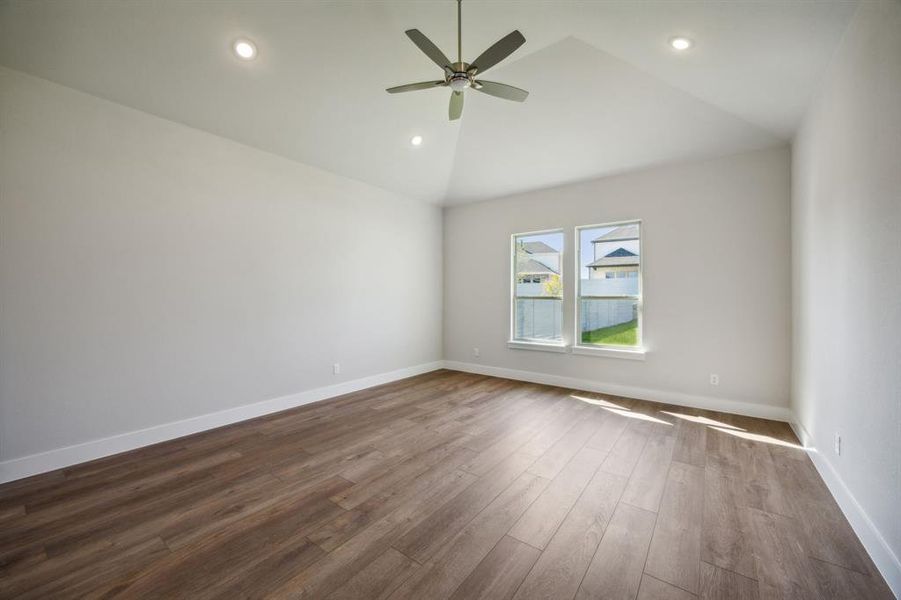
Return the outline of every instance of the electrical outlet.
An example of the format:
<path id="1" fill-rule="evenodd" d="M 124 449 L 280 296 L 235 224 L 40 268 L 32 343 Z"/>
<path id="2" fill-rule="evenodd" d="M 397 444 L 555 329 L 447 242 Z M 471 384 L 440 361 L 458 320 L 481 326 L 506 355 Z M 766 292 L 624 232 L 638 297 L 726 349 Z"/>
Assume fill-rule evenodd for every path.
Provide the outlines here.
<path id="1" fill-rule="evenodd" d="M 474 347 L 476 348 L 473 348 L 473 356 L 476 358 L 480 357 L 480 350 L 478 347 Z"/>
<path id="2" fill-rule="evenodd" d="M 840 456 L 842 451 L 842 446 L 841 448 L 842 440 L 840 433 L 835 433 L 834 440 L 834 450 L 835 454 Z"/>
<path id="3" fill-rule="evenodd" d="M 710 374 L 710 385 L 717 386 L 719 385 L 719 378 L 718 374 Z"/>
<path id="4" fill-rule="evenodd" d="M 336 375 L 340 374 L 340 364 L 338 363 L 334 363 L 333 368 L 333 374 Z"/>

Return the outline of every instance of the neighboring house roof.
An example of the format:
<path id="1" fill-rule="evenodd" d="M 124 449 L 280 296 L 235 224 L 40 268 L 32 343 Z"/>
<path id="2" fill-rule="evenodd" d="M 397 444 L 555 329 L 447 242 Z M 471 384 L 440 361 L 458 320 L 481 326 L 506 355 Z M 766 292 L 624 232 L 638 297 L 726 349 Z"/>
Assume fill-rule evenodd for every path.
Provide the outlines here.
<path id="1" fill-rule="evenodd" d="M 630 224 L 628 225 L 620 226 L 601 236 L 592 240 L 592 243 L 596 243 L 620 241 L 635 240 L 639 239 L 639 224 Z"/>
<path id="2" fill-rule="evenodd" d="M 631 251 L 621 247 L 605 255 L 605 257 L 628 257 L 626 256 L 633 257 L 638 255 Z"/>
<path id="3" fill-rule="evenodd" d="M 639 263 L 638 255 L 624 248 L 620 247 L 601 258 L 590 263 L 586 266 L 590 268 L 593 267 L 620 266 L 637 266 Z"/>
<path id="4" fill-rule="evenodd" d="M 521 246 L 526 252 L 531 254 L 542 253 L 557 253 L 558 251 L 541 241 L 535 241 L 533 242 L 522 242 Z"/>
<path id="5" fill-rule="evenodd" d="M 638 266 L 638 260 L 633 257 L 616 257 L 606 258 L 606 257 L 595 261 L 587 265 L 588 268 L 594 268 L 614 266 Z"/>
<path id="6" fill-rule="evenodd" d="M 558 272 L 543 264 L 531 258 L 521 258 L 517 260 L 517 275 L 528 274 L 558 274 Z"/>

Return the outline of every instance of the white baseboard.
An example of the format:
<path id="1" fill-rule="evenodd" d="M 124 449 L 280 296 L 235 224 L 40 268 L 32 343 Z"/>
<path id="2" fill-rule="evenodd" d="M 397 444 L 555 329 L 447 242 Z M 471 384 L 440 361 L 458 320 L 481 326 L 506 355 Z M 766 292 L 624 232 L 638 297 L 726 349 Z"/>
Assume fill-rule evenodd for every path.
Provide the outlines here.
<path id="1" fill-rule="evenodd" d="M 798 438 L 806 448 L 815 467 L 866 550 L 896 597 L 901 597 L 901 562 L 867 514 L 824 453 L 817 450 L 817 443 L 802 424 L 793 416 L 790 423 Z"/>
<path id="2" fill-rule="evenodd" d="M 164 424 L 32 455 L 0 462 L 0 483 L 11 481 L 169 440 L 315 402 L 443 368 L 443 361 L 435 361 L 310 390 L 178 421 Z"/>
<path id="3" fill-rule="evenodd" d="M 620 396 L 743 415 L 787 422 L 791 422 L 791 411 L 786 407 L 751 403 L 707 396 L 701 396 L 672 391 L 659 390 L 633 386 L 606 383 L 590 380 L 560 376 L 537 372 L 511 369 L 454 361 L 444 361 L 445 368 L 455 370 L 555 386 Z"/>

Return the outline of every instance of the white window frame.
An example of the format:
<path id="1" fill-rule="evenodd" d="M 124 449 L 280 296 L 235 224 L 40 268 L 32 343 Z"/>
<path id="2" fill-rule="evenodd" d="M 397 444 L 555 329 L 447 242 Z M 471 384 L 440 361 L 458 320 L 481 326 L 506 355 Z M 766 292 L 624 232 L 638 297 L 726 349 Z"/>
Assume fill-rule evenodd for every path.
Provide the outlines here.
<path id="1" fill-rule="evenodd" d="M 538 235 L 557 233 L 561 234 L 563 242 L 560 252 L 559 273 L 561 284 L 561 293 L 560 298 L 562 307 L 565 301 L 564 284 L 565 280 L 566 232 L 564 228 L 553 228 L 544 230 L 513 233 L 510 238 L 509 261 L 510 268 L 509 281 L 511 286 L 510 291 L 509 335 L 507 344 L 508 348 L 526 350 L 537 350 L 555 352 L 567 352 L 565 337 L 565 309 L 561 317 L 561 340 L 557 342 L 549 341 L 525 340 L 515 339 L 516 310 L 516 286 L 517 282 L 516 259 L 516 238 Z"/>
<path id="2" fill-rule="evenodd" d="M 575 252 L 575 271 L 573 341 L 571 350 L 573 354 L 591 355 L 640 360 L 644 360 L 645 355 L 643 331 L 643 274 L 645 258 L 643 247 L 643 241 L 645 233 L 644 225 L 641 219 L 632 219 L 622 221 L 576 226 L 574 238 Z M 638 345 L 633 347 L 629 346 L 593 344 L 583 344 L 581 328 L 581 301 L 583 297 L 581 291 L 581 259 L 582 245 L 581 234 L 583 230 L 604 227 L 614 227 L 631 224 L 639 224 L 638 253 L 639 257 L 638 278 L 638 295 L 604 296 L 588 296 L 597 299 L 635 299 L 637 304 L 637 329 Z"/>

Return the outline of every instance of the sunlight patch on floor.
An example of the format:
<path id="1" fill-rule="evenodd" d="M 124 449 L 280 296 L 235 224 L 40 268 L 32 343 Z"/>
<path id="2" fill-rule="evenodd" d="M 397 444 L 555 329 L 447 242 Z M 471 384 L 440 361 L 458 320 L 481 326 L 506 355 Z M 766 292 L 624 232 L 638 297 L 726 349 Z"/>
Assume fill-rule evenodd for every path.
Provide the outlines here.
<path id="1" fill-rule="evenodd" d="M 769 436 L 720 427 L 712 427 L 712 429 L 748 440 L 772 444 L 801 450 L 805 449 L 804 447 L 799 445 L 788 442 Z"/>
<path id="2" fill-rule="evenodd" d="M 597 406 L 607 411 L 624 417 L 636 419 L 672 426 L 673 424 L 661 419 L 641 413 L 635 412 L 630 409 L 602 399 L 585 397 L 576 395 L 571 395 L 570 397 L 585 403 Z"/>
<path id="3" fill-rule="evenodd" d="M 578 400 L 582 402 L 598 406 L 628 411 L 629 409 L 603 399 L 594 398 L 590 398 L 582 396 L 576 395 L 570 395 L 571 398 Z"/>
<path id="4" fill-rule="evenodd" d="M 628 409 L 623 409 L 604 407 L 600 407 L 605 410 L 625 417 L 636 419 L 672 426 L 673 424 L 649 415 L 632 411 Z"/>
<path id="5" fill-rule="evenodd" d="M 710 426 L 715 428 L 718 427 L 726 428 L 741 431 L 747 431 L 739 427 L 711 419 L 706 417 L 672 412 L 668 411 L 659 411 L 662 413 L 681 419 L 696 423 Z"/>

